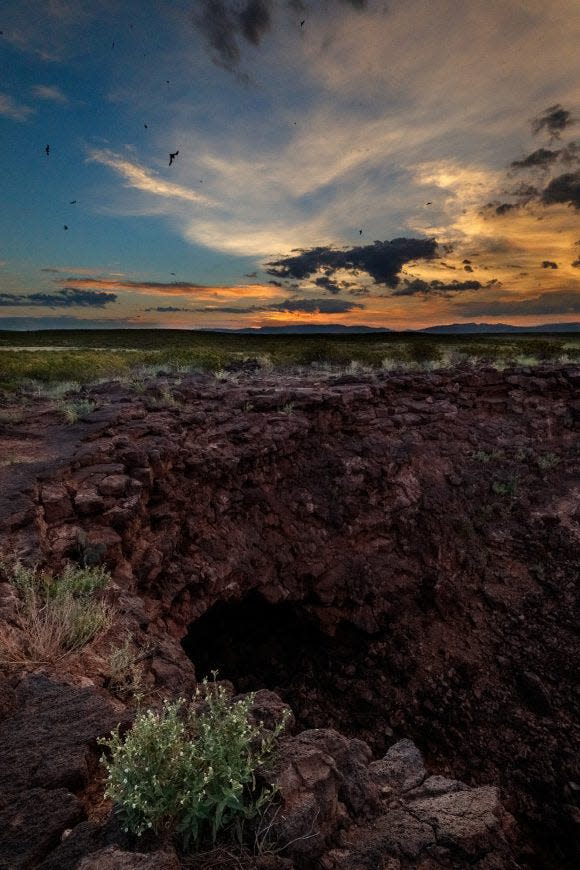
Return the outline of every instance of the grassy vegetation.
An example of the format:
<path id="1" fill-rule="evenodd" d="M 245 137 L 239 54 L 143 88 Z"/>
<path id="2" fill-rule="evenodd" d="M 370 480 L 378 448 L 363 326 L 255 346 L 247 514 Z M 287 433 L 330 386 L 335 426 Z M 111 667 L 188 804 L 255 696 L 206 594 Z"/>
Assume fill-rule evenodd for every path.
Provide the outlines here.
<path id="1" fill-rule="evenodd" d="M 0 663 L 20 666 L 54 663 L 69 653 L 80 649 L 110 625 L 111 617 L 110 607 L 99 597 L 110 581 L 109 574 L 101 567 L 80 567 L 76 565 L 68 565 L 61 574 L 55 576 L 35 568 L 29 568 L 17 561 L 0 560 L 0 577 L 6 580 L 13 586 L 15 594 L 14 623 L 5 629 L 0 636 Z"/>
<path id="2" fill-rule="evenodd" d="M 263 369 L 290 366 L 328 365 L 345 367 L 354 364 L 387 370 L 402 367 L 438 368 L 469 362 L 477 364 L 492 363 L 503 366 L 515 363 L 528 364 L 549 361 L 580 361 L 580 334 L 515 334 L 454 336 L 394 333 L 349 335 L 247 335 L 168 330 L 103 330 L 81 331 L 68 330 L 37 332 L 0 332 L 0 386 L 9 389 L 24 381 L 33 381 L 44 386 L 61 382 L 89 383 L 102 378 L 144 378 L 163 369 L 180 374 L 193 370 L 215 372 L 222 376 L 228 363 L 250 358 L 256 360 Z M 34 350 L 8 350 L 29 347 Z"/>
<path id="3" fill-rule="evenodd" d="M 149 710 L 138 715 L 129 733 L 123 738 L 117 731 L 101 742 L 109 752 L 103 762 L 108 773 L 106 796 L 112 799 L 124 822 L 125 830 L 140 836 L 150 829 L 157 834 L 178 838 L 185 849 L 210 840 L 213 844 L 222 830 L 235 835 L 239 843 L 242 839 L 244 822 L 254 818 L 272 795 L 271 789 L 257 787 L 256 771 L 268 760 L 285 725 L 285 718 L 274 731 L 265 731 L 261 725 L 252 724 L 249 718 L 253 695 L 232 703 L 223 687 L 205 680 L 192 704 L 181 699 L 173 703 L 165 702 L 160 712 Z"/>
<path id="4" fill-rule="evenodd" d="M 58 408 L 67 424 L 71 425 L 82 419 L 94 411 L 97 407 L 95 403 L 87 400 L 80 400 L 76 401 L 58 402 Z"/>

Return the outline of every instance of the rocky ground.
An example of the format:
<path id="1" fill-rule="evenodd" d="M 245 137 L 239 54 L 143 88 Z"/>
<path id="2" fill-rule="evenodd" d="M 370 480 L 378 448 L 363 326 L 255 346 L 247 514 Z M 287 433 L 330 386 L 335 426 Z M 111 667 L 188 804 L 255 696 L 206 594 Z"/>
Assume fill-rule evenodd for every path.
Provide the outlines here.
<path id="1" fill-rule="evenodd" d="M 185 692 L 214 667 L 240 691 L 262 689 L 256 700 L 274 719 L 282 697 L 295 711 L 294 731 L 283 738 L 275 777 L 281 796 L 279 841 L 293 842 L 281 854 L 254 859 L 260 867 L 332 868 L 573 867 L 578 833 L 578 637 L 575 613 L 580 533 L 580 368 L 497 371 L 493 369 L 332 377 L 323 373 L 301 376 L 245 372 L 223 381 L 207 376 L 154 379 L 140 391 L 116 382 L 86 389 L 97 409 L 70 426 L 47 399 L 29 399 L 12 421 L 15 396 L 3 397 L 0 420 L 0 529 L 1 548 L 58 569 L 67 560 L 104 561 L 113 574 L 114 628 L 89 647 L 57 665 L 4 670 L 0 696 L 0 868 L 178 868 L 177 855 L 126 841 L 103 798 L 96 739 L 132 716 L 130 706 L 112 691 L 107 655 L 113 641 L 130 633 L 142 658 L 144 684 L 151 701 Z M 0 584 L 0 621 L 14 619 L 14 590 Z"/>

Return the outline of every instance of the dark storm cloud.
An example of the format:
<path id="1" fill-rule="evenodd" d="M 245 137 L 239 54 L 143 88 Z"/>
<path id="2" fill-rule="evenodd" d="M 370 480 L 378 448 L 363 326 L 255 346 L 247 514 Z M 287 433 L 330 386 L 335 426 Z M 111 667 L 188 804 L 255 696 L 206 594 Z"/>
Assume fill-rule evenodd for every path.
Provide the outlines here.
<path id="1" fill-rule="evenodd" d="M 57 308 L 80 307 L 102 308 L 117 300 L 117 294 L 72 288 L 66 288 L 53 293 L 38 293 L 26 294 L 0 293 L 0 307 L 42 307 Z"/>
<path id="2" fill-rule="evenodd" d="M 479 281 L 475 280 L 444 282 L 436 279 L 431 281 L 416 278 L 411 280 L 405 279 L 400 287 L 393 292 L 391 296 L 438 295 L 447 296 L 454 293 L 481 289 L 483 285 Z M 491 282 L 484 286 L 490 286 L 497 282 Z"/>
<path id="3" fill-rule="evenodd" d="M 572 173 L 566 173 L 557 177 L 552 179 L 542 193 L 541 202 L 547 205 L 561 203 L 566 203 L 573 206 L 575 209 L 580 210 L 580 171 Z"/>
<path id="4" fill-rule="evenodd" d="M 560 138 L 560 134 L 568 127 L 574 123 L 570 111 L 563 108 L 559 103 L 548 108 L 541 114 L 532 120 L 532 133 L 537 134 L 544 130 L 549 133 L 552 138 Z"/>
<path id="5" fill-rule="evenodd" d="M 245 8 L 241 10 L 239 14 L 240 30 L 245 39 L 255 45 L 258 45 L 264 33 L 269 29 L 271 20 L 271 4 L 270 0 L 249 0 Z"/>
<path id="6" fill-rule="evenodd" d="M 554 163 L 558 158 L 562 150 L 551 150 L 544 148 L 540 148 L 533 152 L 523 159 L 512 161 L 510 165 L 512 169 L 525 169 L 537 167 L 545 167 Z"/>
<path id="7" fill-rule="evenodd" d="M 188 308 L 183 308 L 169 305 L 167 306 L 162 306 L 152 307 L 144 309 L 147 312 L 172 313 L 175 312 L 191 312 L 192 309 Z"/>
<path id="8" fill-rule="evenodd" d="M 324 298 L 326 299 L 305 299 L 287 300 L 267 306 L 271 310 L 275 310 L 287 312 L 324 313 L 344 313 L 356 309 L 363 309 L 365 306 L 361 303 L 356 303 L 346 300 Z"/>
<path id="9" fill-rule="evenodd" d="M 316 278 L 314 283 L 318 286 L 324 289 L 333 294 L 338 294 L 341 290 L 341 286 L 330 278 L 326 276 L 321 276 Z"/>
<path id="10" fill-rule="evenodd" d="M 519 203 L 506 203 L 508 202 L 499 204 L 495 208 L 495 213 L 498 215 L 504 215 L 510 211 L 518 207 Z M 493 204 L 489 204 L 488 207 L 491 206 L 493 207 Z"/>
<path id="11" fill-rule="evenodd" d="M 558 269 L 558 265 L 556 262 L 548 260 L 544 260 L 543 262 L 542 260 L 542 268 L 545 269 Z"/>
<path id="12" fill-rule="evenodd" d="M 554 291 L 542 293 L 534 299 L 502 300 L 491 301 L 475 300 L 466 302 L 462 301 L 457 303 L 456 307 L 464 317 L 495 316 L 555 315 L 580 315 L 580 293 L 572 291 Z"/>
<path id="13" fill-rule="evenodd" d="M 566 163 L 572 163 L 580 161 L 580 146 L 575 142 L 571 142 L 562 149 L 560 153 L 560 158 L 561 162 Z"/>
<path id="14" fill-rule="evenodd" d="M 290 313 L 322 313 L 326 314 L 339 313 L 345 313 L 355 309 L 365 308 L 364 304 L 351 302 L 346 300 L 324 298 L 326 299 L 287 299 L 280 302 L 266 305 L 254 305 L 245 307 L 225 306 L 209 306 L 193 309 L 196 313 L 219 313 L 238 314 L 274 311 Z"/>
<path id="15" fill-rule="evenodd" d="M 404 264 L 419 259 L 433 259 L 437 254 L 437 244 L 436 239 L 397 238 L 390 241 L 376 241 L 372 244 L 339 250 L 328 247 L 318 247 L 310 249 L 302 249 L 295 255 L 268 262 L 268 274 L 284 278 L 289 277 L 301 280 L 322 271 L 328 279 L 338 270 L 346 270 L 357 276 L 361 271 L 369 274 L 378 285 L 396 287 L 399 283 L 399 274 Z"/>
<path id="16" fill-rule="evenodd" d="M 244 42 L 256 46 L 260 45 L 264 37 L 272 28 L 273 16 L 279 7 L 285 6 L 297 14 L 307 17 L 310 5 L 302 0 L 262 0 L 198 0 L 197 6 L 192 18 L 194 27 L 202 34 L 212 51 L 212 58 L 215 63 L 231 71 L 237 71 L 241 57 L 241 49 Z M 341 2 L 361 11 L 367 7 L 367 0 L 341 0 Z M 334 11 L 329 4 L 328 11 Z"/>
<path id="17" fill-rule="evenodd" d="M 271 23 L 272 0 L 247 0 L 241 7 L 230 0 L 201 0 L 198 4 L 200 8 L 193 15 L 194 26 L 202 33 L 209 45 L 214 51 L 213 59 L 219 65 L 229 70 L 234 70 L 239 63 L 241 54 L 239 44 L 240 39 L 254 45 L 259 45 L 265 33 L 269 30 Z"/>

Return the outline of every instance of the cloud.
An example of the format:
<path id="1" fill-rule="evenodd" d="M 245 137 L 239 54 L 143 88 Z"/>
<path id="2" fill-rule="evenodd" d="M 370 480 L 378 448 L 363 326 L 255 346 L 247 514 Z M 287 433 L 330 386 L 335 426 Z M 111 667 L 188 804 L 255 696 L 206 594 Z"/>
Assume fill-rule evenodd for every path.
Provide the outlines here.
<path id="1" fill-rule="evenodd" d="M 555 104 L 547 109 L 542 113 L 532 120 L 532 133 L 537 134 L 544 130 L 548 132 L 552 138 L 559 139 L 562 132 L 568 127 L 574 123 L 571 112 L 565 109 L 559 104 Z"/>
<path id="2" fill-rule="evenodd" d="M 241 54 L 239 44 L 240 38 L 255 46 L 259 45 L 265 33 L 269 30 L 271 24 L 272 0 L 248 0 L 240 6 L 226 0 L 199 0 L 199 10 L 193 14 L 193 26 L 202 34 L 209 46 L 213 51 L 212 58 L 216 64 L 231 71 L 235 69 L 239 63 Z"/>
<path id="3" fill-rule="evenodd" d="M 463 317 L 496 316 L 558 315 L 580 315 L 580 291 L 561 290 L 559 291 L 543 292 L 530 297 L 515 299 L 464 301 L 459 302 L 455 305 Z"/>
<path id="4" fill-rule="evenodd" d="M 115 170 L 125 180 L 125 186 L 141 190 L 154 195 L 172 200 L 179 200 L 196 203 L 210 204 L 210 200 L 206 197 L 193 189 L 166 180 L 160 177 L 154 170 L 150 170 L 108 149 L 90 149 L 87 158 L 87 162 L 95 162 Z"/>
<path id="5" fill-rule="evenodd" d="M 44 100 L 55 102 L 61 104 L 67 104 L 69 101 L 67 97 L 58 86 L 36 85 L 31 88 L 33 94 L 37 97 Z"/>
<path id="6" fill-rule="evenodd" d="M 278 14 L 283 5 L 300 14 L 307 14 L 308 6 L 301 0 L 266 0 L 199 0 L 198 9 L 193 15 L 193 26 L 202 36 L 210 49 L 213 62 L 230 71 L 237 71 L 241 58 L 243 42 L 258 47 L 268 32 L 272 29 L 274 16 Z M 343 3 L 361 11 L 367 7 L 367 0 L 342 0 Z M 247 76 L 241 76 L 247 81 Z"/>
<path id="7" fill-rule="evenodd" d="M 319 314 L 345 313 L 357 309 L 363 309 L 365 305 L 346 300 L 326 298 L 322 299 L 287 299 L 280 302 L 264 305 L 255 305 L 243 307 L 225 306 L 209 306 L 193 309 L 198 313 L 217 313 L 240 314 L 262 312 L 304 313 Z"/>
<path id="8" fill-rule="evenodd" d="M 116 301 L 118 296 L 113 293 L 100 292 L 66 287 L 54 293 L 44 293 L 40 292 L 29 294 L 20 294 L 0 292 L 0 307 L 40 307 L 57 308 L 80 307 L 102 308 Z"/>
<path id="9" fill-rule="evenodd" d="M 0 116 L 6 117 L 18 121 L 26 121 L 35 110 L 31 107 L 21 104 L 16 103 L 9 95 L 0 93 Z"/>
<path id="10" fill-rule="evenodd" d="M 573 206 L 575 209 L 580 210 L 580 171 L 564 174 L 552 179 L 542 193 L 541 200 L 543 204 L 549 205 L 557 203 L 566 203 Z"/>
<path id="11" fill-rule="evenodd" d="M 147 312 L 151 312 L 153 311 L 163 313 L 186 312 L 190 312 L 193 310 L 189 308 L 183 308 L 169 305 L 167 306 L 162 306 L 152 307 L 144 309 Z"/>
<path id="12" fill-rule="evenodd" d="M 329 292 L 333 294 L 338 294 L 342 289 L 337 283 L 327 276 L 323 275 L 316 278 L 314 282 L 317 287 L 321 287 Z"/>
<path id="13" fill-rule="evenodd" d="M 149 295 L 224 297 L 237 298 L 257 295 L 270 297 L 279 295 L 273 288 L 266 285 L 208 285 L 182 281 L 171 282 L 137 281 L 123 278 L 111 279 L 73 276 L 64 280 L 58 279 L 67 286 L 73 286 L 85 288 L 97 287 L 103 289 L 118 291 L 125 291 Z"/>
<path id="14" fill-rule="evenodd" d="M 562 152 L 561 150 L 552 150 L 544 148 L 540 148 L 530 154 L 526 157 L 520 160 L 513 160 L 510 165 L 512 169 L 525 169 L 537 167 L 545 167 L 554 163 L 558 158 Z"/>
<path id="15" fill-rule="evenodd" d="M 543 260 L 542 263 L 542 268 L 545 269 L 558 269 L 558 265 L 556 262 L 548 260 Z"/>
<path id="16" fill-rule="evenodd" d="M 443 282 L 436 279 L 428 281 L 416 278 L 411 280 L 405 279 L 400 287 L 395 290 L 391 295 L 397 297 L 401 296 L 426 295 L 446 295 L 466 291 L 480 290 L 484 285 L 480 282 L 475 280 Z M 497 285 L 498 281 L 490 281 L 485 286 L 490 286 Z"/>
<path id="17" fill-rule="evenodd" d="M 345 270 L 355 275 L 365 272 L 378 284 L 395 288 L 399 282 L 398 276 L 403 264 L 418 259 L 433 259 L 437 252 L 437 242 L 433 239 L 397 238 L 390 241 L 376 241 L 372 244 L 339 250 L 328 247 L 319 247 L 303 250 L 294 256 L 290 256 L 268 262 L 266 271 L 274 276 L 304 279 L 320 271 L 328 278 L 339 270 Z"/>

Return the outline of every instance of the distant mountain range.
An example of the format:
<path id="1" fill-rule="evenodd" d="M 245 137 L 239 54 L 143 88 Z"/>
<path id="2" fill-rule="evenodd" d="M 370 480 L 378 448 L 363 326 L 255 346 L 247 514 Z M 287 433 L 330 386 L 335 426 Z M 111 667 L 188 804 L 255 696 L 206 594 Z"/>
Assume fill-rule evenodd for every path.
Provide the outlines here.
<path id="1" fill-rule="evenodd" d="M 528 326 L 518 326 L 500 323 L 501 324 L 476 323 L 454 324 L 435 326 L 425 328 L 419 331 L 425 333 L 442 334 L 495 333 L 507 333 L 570 332 L 580 332 L 580 322 L 566 322 Z"/>
<path id="2" fill-rule="evenodd" d="M 418 330 L 406 330 L 403 332 L 412 332 L 433 334 L 534 333 L 580 332 L 580 322 L 568 322 L 527 326 L 517 326 L 508 324 L 470 323 L 437 325 Z M 364 325 L 320 324 L 299 324 L 284 326 L 266 326 L 253 328 L 249 327 L 237 329 L 207 330 L 214 332 L 224 332 L 240 334 L 351 334 L 392 333 L 397 331 L 386 328 L 372 327 Z"/>

